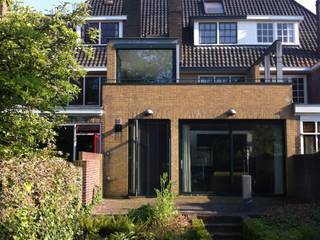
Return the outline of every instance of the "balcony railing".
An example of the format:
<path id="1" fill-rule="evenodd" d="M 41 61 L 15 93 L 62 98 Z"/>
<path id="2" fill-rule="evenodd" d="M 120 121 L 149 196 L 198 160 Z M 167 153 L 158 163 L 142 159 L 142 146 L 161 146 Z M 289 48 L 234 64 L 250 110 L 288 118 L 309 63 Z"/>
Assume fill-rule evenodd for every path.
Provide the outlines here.
<path id="1" fill-rule="evenodd" d="M 240 84 L 238 85 L 245 84 L 292 84 L 292 81 L 291 81 L 287 79 L 271 79 L 267 80 L 263 79 L 247 79 L 229 80 L 223 79 L 219 80 L 199 79 L 155 79 L 157 80 L 151 79 L 129 79 L 131 80 L 123 79 L 107 79 L 105 83 L 103 84 L 110 84 L 139 85 L 139 84 L 146 85 L 170 85 L 174 84 L 185 85 L 227 85 Z"/>

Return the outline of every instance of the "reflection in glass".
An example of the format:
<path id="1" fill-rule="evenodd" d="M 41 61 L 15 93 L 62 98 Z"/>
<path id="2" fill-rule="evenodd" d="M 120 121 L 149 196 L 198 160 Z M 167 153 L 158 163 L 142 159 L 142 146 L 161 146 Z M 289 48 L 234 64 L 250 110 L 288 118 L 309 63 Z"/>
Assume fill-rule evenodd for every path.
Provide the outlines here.
<path id="1" fill-rule="evenodd" d="M 129 82 L 137 82 L 160 83 L 168 83 L 172 82 L 175 78 L 174 60 L 174 50 L 145 50 L 141 49 L 139 50 L 118 50 L 117 55 L 117 81 L 122 83 Z"/>
<path id="2" fill-rule="evenodd" d="M 260 195 L 278 195 L 284 193 L 284 159 L 283 128 L 281 122 L 265 121 L 247 121 L 219 122 L 213 121 L 209 122 L 201 121 L 190 123 L 186 122 L 182 124 L 182 147 L 181 151 L 182 155 L 182 192 L 187 193 L 209 193 L 241 195 L 241 176 L 248 174 L 252 176 L 253 188 L 254 193 Z"/>

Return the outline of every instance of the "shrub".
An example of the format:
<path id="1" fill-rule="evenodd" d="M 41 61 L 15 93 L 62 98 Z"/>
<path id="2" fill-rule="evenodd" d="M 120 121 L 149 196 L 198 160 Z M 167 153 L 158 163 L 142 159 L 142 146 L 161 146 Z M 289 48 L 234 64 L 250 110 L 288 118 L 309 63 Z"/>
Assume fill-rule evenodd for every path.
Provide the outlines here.
<path id="1" fill-rule="evenodd" d="M 155 216 L 155 211 L 153 207 L 149 204 L 147 204 L 135 209 L 129 210 L 128 217 L 133 220 L 134 223 L 139 223 L 139 224 L 143 223 L 146 224 L 150 223 L 154 220 Z"/>
<path id="2" fill-rule="evenodd" d="M 118 236 L 117 233 L 129 234 L 135 231 L 135 225 L 129 217 L 125 216 L 100 216 L 84 215 L 80 220 L 80 225 L 81 231 L 77 238 L 78 239 L 102 239 L 110 236 L 111 235 Z"/>
<path id="3" fill-rule="evenodd" d="M 0 159 L 0 239 L 30 240 L 37 239 L 48 239 L 52 240 L 59 239 L 72 239 L 79 226 L 78 221 L 79 214 L 81 213 L 81 184 L 79 170 L 71 164 L 62 159 L 44 153 L 30 157 L 13 158 L 8 160 Z"/>
<path id="4" fill-rule="evenodd" d="M 166 221 L 172 217 L 173 217 L 178 214 L 178 212 L 175 205 L 175 200 L 176 196 L 175 195 L 172 191 L 172 183 L 169 181 L 167 173 L 164 173 L 160 180 L 160 190 L 155 189 L 157 197 L 154 212 L 155 218 L 161 223 L 165 223 Z"/>

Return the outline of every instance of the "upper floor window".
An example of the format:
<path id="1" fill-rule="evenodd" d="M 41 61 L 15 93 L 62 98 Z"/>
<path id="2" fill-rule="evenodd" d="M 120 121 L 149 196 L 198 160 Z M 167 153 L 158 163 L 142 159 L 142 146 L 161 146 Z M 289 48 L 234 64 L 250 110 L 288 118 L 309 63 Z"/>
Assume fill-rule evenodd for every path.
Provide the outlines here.
<path id="1" fill-rule="evenodd" d="M 84 25 L 82 32 L 82 35 L 85 43 L 88 44 L 107 44 L 111 39 L 120 37 L 119 30 L 119 23 L 117 22 L 89 22 Z M 93 40 L 90 37 L 90 29 L 94 29 L 98 31 L 98 38 Z"/>
<path id="2" fill-rule="evenodd" d="M 94 106 L 100 106 L 101 104 L 101 88 L 102 84 L 105 80 L 105 77 L 99 76 L 89 76 L 79 80 L 78 82 L 75 82 L 79 87 L 81 91 L 80 92 L 78 96 L 74 101 L 69 104 L 71 105 Z"/>
<path id="3" fill-rule="evenodd" d="M 220 44 L 228 44 L 237 43 L 237 23 L 220 23 L 219 26 L 219 40 Z"/>
<path id="4" fill-rule="evenodd" d="M 215 23 L 201 23 L 199 24 L 200 38 L 200 44 L 216 44 L 217 42 L 217 24 Z"/>
<path id="5" fill-rule="evenodd" d="M 176 53 L 174 49 L 118 49 L 117 52 L 117 83 L 156 83 L 160 84 L 171 83 L 176 81 Z"/>
<path id="6" fill-rule="evenodd" d="M 224 12 L 224 10 L 222 2 L 204 2 L 204 9 L 206 14 L 223 14 Z"/>
<path id="7" fill-rule="evenodd" d="M 306 78 L 304 77 L 294 76 L 284 77 L 284 79 L 280 79 L 276 80 L 276 78 L 274 76 L 269 79 L 270 80 L 260 79 L 262 81 L 260 82 L 269 83 L 275 82 L 280 83 L 292 83 L 293 95 L 293 102 L 299 104 L 306 104 L 307 102 L 306 96 L 307 96 L 306 82 Z"/>
<path id="8" fill-rule="evenodd" d="M 278 40 L 280 40 L 284 43 L 294 43 L 294 24 L 292 23 L 279 23 L 278 22 L 277 27 Z"/>
<path id="9" fill-rule="evenodd" d="M 218 23 L 199 23 L 199 44 L 233 44 L 237 43 L 237 23 L 225 22 L 223 23 L 219 23 L 219 30 L 218 27 Z M 219 34 L 219 38 L 217 37 Z"/>
<path id="10" fill-rule="evenodd" d="M 257 39 L 258 43 L 272 43 L 274 40 L 274 34 L 273 27 L 273 23 L 258 23 L 257 26 Z"/>

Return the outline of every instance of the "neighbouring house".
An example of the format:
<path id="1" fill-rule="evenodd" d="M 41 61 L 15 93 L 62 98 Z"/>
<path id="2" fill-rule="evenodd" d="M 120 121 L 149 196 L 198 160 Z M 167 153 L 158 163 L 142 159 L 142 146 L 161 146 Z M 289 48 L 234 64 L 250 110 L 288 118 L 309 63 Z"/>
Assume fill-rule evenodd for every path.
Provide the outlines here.
<path id="1" fill-rule="evenodd" d="M 241 175 L 251 174 L 253 194 L 257 196 L 290 196 L 294 190 L 290 180 L 292 159 L 295 154 L 307 154 L 320 151 L 320 0 L 317 1 L 317 15 L 311 12 L 293 0 L 94 0 L 90 0 L 91 14 L 85 26 L 76 30 L 86 43 L 94 48 L 94 59 L 80 52 L 77 57 L 88 73 L 79 83 L 82 90 L 77 100 L 61 111 L 69 116 L 69 123 L 59 130 L 58 145 L 62 151 L 70 154 L 70 160 L 76 160 L 80 151 L 104 153 L 103 195 L 114 197 L 133 195 L 150 196 L 159 185 L 160 174 L 168 172 L 173 183 L 175 192 L 182 194 L 206 194 L 241 195 Z M 99 29 L 99 40 L 91 41 L 86 31 L 91 28 Z"/>

